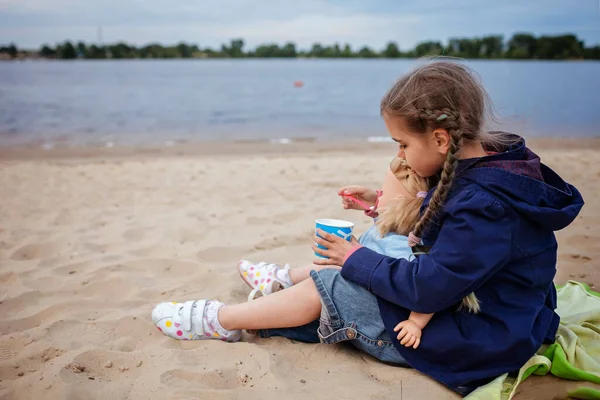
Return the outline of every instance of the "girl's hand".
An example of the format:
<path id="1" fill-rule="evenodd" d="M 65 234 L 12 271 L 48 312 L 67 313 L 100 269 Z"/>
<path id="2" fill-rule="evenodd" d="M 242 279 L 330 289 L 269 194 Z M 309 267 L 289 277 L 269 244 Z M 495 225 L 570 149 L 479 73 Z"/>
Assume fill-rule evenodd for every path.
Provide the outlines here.
<path id="1" fill-rule="evenodd" d="M 351 249 L 361 245 L 353 235 L 350 242 L 340 237 L 333 234 L 330 234 L 319 229 L 317 229 L 317 233 L 314 237 L 315 244 L 311 245 L 314 252 L 328 258 L 318 259 L 313 262 L 318 265 L 329 265 L 342 266 L 347 255 Z M 317 248 L 317 243 L 326 248 L 326 249 Z"/>
<path id="2" fill-rule="evenodd" d="M 410 320 L 406 320 L 399 323 L 394 329 L 395 333 L 396 332 L 400 331 L 397 337 L 401 344 L 407 347 L 412 347 L 415 349 L 419 346 L 421 338 L 422 330 L 418 327 L 416 323 Z"/>
<path id="3" fill-rule="evenodd" d="M 349 209 L 360 210 L 365 210 L 365 208 L 360 204 L 343 195 L 350 195 L 365 203 L 370 206 L 374 206 L 377 199 L 377 191 L 361 186 L 352 185 L 339 189 L 338 195 L 341 196 L 343 208 L 347 210 Z"/>

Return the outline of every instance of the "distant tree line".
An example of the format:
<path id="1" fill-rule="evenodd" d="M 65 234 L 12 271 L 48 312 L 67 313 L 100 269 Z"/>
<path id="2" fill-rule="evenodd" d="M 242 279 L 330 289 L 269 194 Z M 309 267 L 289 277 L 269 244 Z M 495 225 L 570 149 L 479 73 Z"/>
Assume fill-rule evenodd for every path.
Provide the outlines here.
<path id="1" fill-rule="evenodd" d="M 537 37 L 527 33 L 516 33 L 507 42 L 502 35 L 492 35 L 479 38 L 452 38 L 445 44 L 439 41 L 429 41 L 421 42 L 412 50 L 402 51 L 395 42 L 389 42 L 381 51 L 365 46 L 353 50 L 349 44 L 324 45 L 316 42 L 310 49 L 300 51 L 292 41 L 281 45 L 274 43 L 260 45 L 251 50 L 244 51 L 244 39 L 232 39 L 229 44 L 224 44 L 218 49 L 202 48 L 194 44 L 180 43 L 173 46 L 165 46 L 154 43 L 139 47 L 122 42 L 106 45 L 64 42 L 55 46 L 43 45 L 39 51 L 20 50 L 13 44 L 0 48 L 0 55 L 5 59 L 32 57 L 55 59 L 111 59 L 152 58 L 156 59 L 173 58 L 295 58 L 299 57 L 314 58 L 410 58 L 440 55 L 472 59 L 535 59 L 554 60 L 577 59 L 600 59 L 600 46 L 588 47 L 573 34 Z"/>

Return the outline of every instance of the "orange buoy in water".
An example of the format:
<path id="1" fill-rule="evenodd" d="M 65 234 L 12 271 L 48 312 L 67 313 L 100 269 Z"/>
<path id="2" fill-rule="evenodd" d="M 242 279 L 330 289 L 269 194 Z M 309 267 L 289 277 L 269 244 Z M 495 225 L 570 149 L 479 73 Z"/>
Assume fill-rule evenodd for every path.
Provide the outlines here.
<path id="1" fill-rule="evenodd" d="M 304 86 L 304 82 L 302 81 L 295 81 L 294 83 L 294 87 L 299 88 Z"/>

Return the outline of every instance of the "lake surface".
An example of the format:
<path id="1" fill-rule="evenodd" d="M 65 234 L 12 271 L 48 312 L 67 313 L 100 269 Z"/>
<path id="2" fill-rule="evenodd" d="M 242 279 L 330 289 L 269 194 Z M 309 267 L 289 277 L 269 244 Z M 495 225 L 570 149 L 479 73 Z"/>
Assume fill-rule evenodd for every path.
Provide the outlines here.
<path id="1" fill-rule="evenodd" d="M 137 60 L 0 62 L 0 144 L 65 142 L 74 145 L 95 143 L 126 144 L 158 144 L 176 141 L 227 140 L 275 140 L 283 138 L 314 138 L 318 140 L 357 139 L 386 136 L 387 132 L 379 114 L 379 100 L 397 78 L 420 62 L 416 60 L 353 60 L 300 59 L 296 60 Z M 600 62 L 486 61 L 466 61 L 481 77 L 493 101 L 499 124 L 489 125 L 529 136 L 590 137 L 600 135 Z M 298 88 L 294 86 L 295 81 L 302 81 L 305 86 Z"/>

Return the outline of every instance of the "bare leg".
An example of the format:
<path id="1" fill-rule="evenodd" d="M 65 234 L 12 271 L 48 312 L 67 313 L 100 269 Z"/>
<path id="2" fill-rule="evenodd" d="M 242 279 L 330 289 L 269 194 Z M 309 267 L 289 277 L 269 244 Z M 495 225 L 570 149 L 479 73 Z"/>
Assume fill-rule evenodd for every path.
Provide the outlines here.
<path id="1" fill-rule="evenodd" d="M 312 265 L 310 266 L 295 268 L 289 270 L 289 275 L 290 279 L 294 285 L 309 278 L 311 270 L 319 271 L 326 268 L 341 269 L 341 267 L 337 266 Z"/>
<path id="2" fill-rule="evenodd" d="M 218 316 L 219 322 L 223 328 L 228 330 L 249 329 L 261 329 L 294 327 L 301 326 L 313 321 L 319 317 L 321 310 L 320 296 L 312 279 L 307 279 L 289 288 L 255 300 L 235 305 L 221 307 Z"/>

